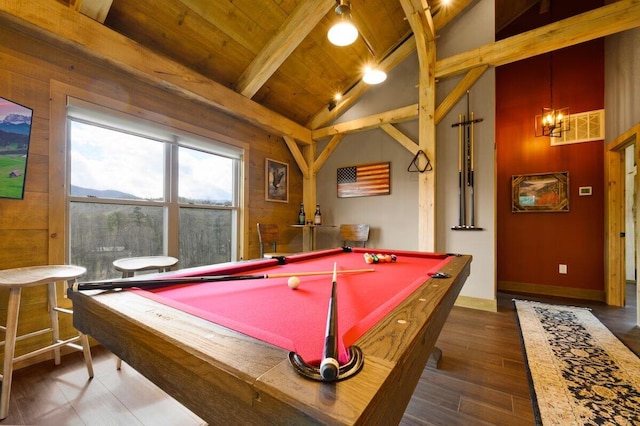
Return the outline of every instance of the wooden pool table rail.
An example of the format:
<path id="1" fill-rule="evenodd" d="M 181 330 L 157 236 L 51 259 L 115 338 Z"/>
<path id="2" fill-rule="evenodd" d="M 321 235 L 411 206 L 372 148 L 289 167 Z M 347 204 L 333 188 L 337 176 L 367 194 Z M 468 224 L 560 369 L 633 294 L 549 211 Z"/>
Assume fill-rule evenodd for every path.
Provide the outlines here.
<path id="1" fill-rule="evenodd" d="M 365 353 L 365 364 L 361 372 L 347 380 L 331 384 L 314 382 L 299 376 L 289 364 L 286 350 L 274 346 L 127 291 L 86 292 L 69 292 L 74 305 L 74 326 L 95 339 L 191 410 L 211 424 L 396 424 L 401 418 L 447 317 L 470 271 L 471 256 L 460 256 L 453 259 L 442 269 L 452 277 L 441 279 L 430 279 L 356 342 Z"/>

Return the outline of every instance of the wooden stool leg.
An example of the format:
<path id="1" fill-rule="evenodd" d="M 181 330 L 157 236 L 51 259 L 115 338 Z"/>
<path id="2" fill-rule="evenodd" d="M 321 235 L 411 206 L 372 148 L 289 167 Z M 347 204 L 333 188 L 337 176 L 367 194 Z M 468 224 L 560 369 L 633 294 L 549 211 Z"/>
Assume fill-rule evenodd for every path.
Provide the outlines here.
<path id="1" fill-rule="evenodd" d="M 13 361 L 15 350 L 15 346 L 17 334 L 17 330 L 21 293 L 21 288 L 10 288 L 7 315 L 5 340 L 5 347 L 2 384 L 0 403 L 0 420 L 6 418 L 8 414 L 13 367 Z"/>
<path id="2" fill-rule="evenodd" d="M 52 342 L 53 344 L 57 343 L 60 339 L 59 324 L 58 311 L 54 309 L 57 307 L 57 303 L 56 284 L 52 282 L 47 284 L 47 293 L 48 305 L 50 320 L 52 331 Z M 60 356 L 60 349 L 55 347 L 54 352 L 54 357 L 55 365 L 59 365 L 61 361 Z"/>
<path id="3" fill-rule="evenodd" d="M 89 378 L 93 378 L 94 376 L 93 366 L 92 362 L 92 358 L 88 336 L 83 333 L 79 333 L 81 345 L 82 345 L 84 358 L 87 365 L 87 367 Z"/>
<path id="4" fill-rule="evenodd" d="M 79 338 L 83 351 L 83 355 L 87 368 L 89 378 L 93 378 L 94 376 L 91 351 L 88 336 L 83 333 L 79 332 Z M 76 280 L 74 279 L 66 281 L 66 288 L 67 290 L 72 287 Z M 55 298 L 56 307 L 57 305 L 57 295 Z M 55 285 L 54 288 L 55 291 Z"/>

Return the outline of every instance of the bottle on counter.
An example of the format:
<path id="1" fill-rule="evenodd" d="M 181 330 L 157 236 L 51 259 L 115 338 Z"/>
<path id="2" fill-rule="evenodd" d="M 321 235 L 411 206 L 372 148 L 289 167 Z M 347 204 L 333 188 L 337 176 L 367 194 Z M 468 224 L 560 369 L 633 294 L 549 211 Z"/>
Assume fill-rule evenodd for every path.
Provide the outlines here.
<path id="1" fill-rule="evenodd" d="M 304 204 L 302 203 L 300 203 L 300 209 L 298 215 L 298 225 L 305 225 L 306 223 L 306 217 L 304 209 Z"/>
<path id="2" fill-rule="evenodd" d="M 319 204 L 316 204 L 316 209 L 314 217 L 314 224 L 317 225 L 321 225 L 322 223 L 322 217 Z"/>

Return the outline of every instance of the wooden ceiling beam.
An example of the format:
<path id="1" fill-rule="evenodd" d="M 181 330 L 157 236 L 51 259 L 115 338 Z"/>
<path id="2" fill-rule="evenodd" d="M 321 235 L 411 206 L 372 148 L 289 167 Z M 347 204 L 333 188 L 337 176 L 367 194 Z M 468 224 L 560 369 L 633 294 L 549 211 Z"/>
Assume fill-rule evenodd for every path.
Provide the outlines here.
<path id="1" fill-rule="evenodd" d="M 436 62 L 436 78 L 444 78 L 472 70 L 462 81 L 462 86 L 453 90 L 464 93 L 470 82 L 475 82 L 488 66 L 506 64 L 608 35 L 640 26 L 640 0 L 621 0 L 607 6 L 524 33 L 466 52 Z M 370 129 L 385 123 L 394 123 L 411 120 L 417 118 L 417 104 L 371 116 L 314 130 L 311 137 L 318 139 L 340 133 L 353 133 Z M 448 96 L 436 111 L 436 117 L 440 117 L 439 110 L 445 103 L 458 101 L 455 96 L 449 100 Z M 439 12 L 434 18 L 435 25 L 438 21 Z M 416 45 L 412 37 L 412 46 Z"/>
<path id="2" fill-rule="evenodd" d="M 310 176 L 309 172 L 309 168 L 302 152 L 298 146 L 295 140 L 284 134 L 283 138 L 286 144 L 293 156 L 296 163 L 300 169 L 302 173 L 304 178 L 309 178 Z"/>
<path id="3" fill-rule="evenodd" d="M 385 125 L 399 123 L 416 119 L 418 116 L 418 103 L 415 104 L 378 114 L 373 115 L 333 125 L 318 129 L 312 131 L 312 139 L 319 140 L 331 136 L 343 134 L 355 133 L 368 130 Z M 470 70 L 460 81 L 456 86 L 438 106 L 435 111 L 434 119 L 437 125 L 444 117 L 475 83 L 489 67 L 486 65 L 480 67 Z"/>
<path id="4" fill-rule="evenodd" d="M 257 92 L 320 21 L 335 5 L 335 0 L 306 0 L 300 4 L 283 24 L 275 35 L 264 47 L 240 76 L 235 84 L 236 91 L 249 98 L 253 97 Z"/>
<path id="5" fill-rule="evenodd" d="M 500 66 L 588 41 L 603 37 L 640 26 L 640 0 L 621 0 L 614 3 L 523 33 L 440 60 L 436 64 L 436 78 L 447 78 L 467 71 L 480 65 Z"/>
<path id="6" fill-rule="evenodd" d="M 401 5 L 402 5 L 406 15 L 414 34 L 420 34 L 427 42 L 431 42 L 435 40 L 436 32 L 431 14 L 426 0 L 400 0 Z"/>
<path id="7" fill-rule="evenodd" d="M 343 139 L 344 135 L 340 134 L 341 135 L 335 135 L 331 138 L 329 142 L 315 160 L 312 167 L 312 171 L 315 175 L 318 172 L 328 159 L 333 152 L 337 147 L 341 140 Z"/>
<path id="8" fill-rule="evenodd" d="M 81 13 L 103 24 L 112 5 L 113 0 L 71 0 L 69 5 L 72 9 Z"/>
<path id="9" fill-rule="evenodd" d="M 287 135 L 303 144 L 313 144 L 310 130 L 222 85 L 211 80 L 176 62 L 154 53 L 131 40 L 111 30 L 57 2 L 5 1 L 0 3 L 0 24 L 23 32 L 46 42 L 52 42 L 91 59 L 110 64 L 142 81 L 172 92 L 179 96 L 202 103 L 279 136 Z"/>
<path id="10" fill-rule="evenodd" d="M 418 144 L 398 129 L 392 124 L 385 123 L 380 125 L 380 128 L 415 156 L 418 152 L 419 148 Z"/>
<path id="11" fill-rule="evenodd" d="M 411 120 L 416 118 L 418 114 L 418 104 L 400 108 L 382 113 L 360 118 L 346 122 L 328 126 L 323 128 L 312 131 L 312 139 L 318 140 L 338 134 L 346 134 L 369 130 L 378 127 L 382 124 L 387 123 L 399 123 L 405 121 Z"/>

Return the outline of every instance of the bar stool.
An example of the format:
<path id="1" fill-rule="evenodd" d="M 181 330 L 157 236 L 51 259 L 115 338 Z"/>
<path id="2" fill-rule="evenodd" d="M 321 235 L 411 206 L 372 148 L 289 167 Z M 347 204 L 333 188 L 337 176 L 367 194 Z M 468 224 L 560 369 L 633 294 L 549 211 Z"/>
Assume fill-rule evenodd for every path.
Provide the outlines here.
<path id="1" fill-rule="evenodd" d="M 136 272 L 155 270 L 159 272 L 166 272 L 171 270 L 178 262 L 177 258 L 169 256 L 143 256 L 141 257 L 135 257 L 123 258 L 113 261 L 113 265 L 118 271 L 122 272 L 122 278 L 133 277 Z"/>
<path id="2" fill-rule="evenodd" d="M 113 261 L 113 264 L 116 270 L 122 272 L 122 278 L 126 278 L 133 277 L 136 272 L 155 270 L 159 272 L 169 272 L 179 261 L 177 258 L 169 256 L 143 256 L 141 257 L 135 257 L 123 258 Z M 117 370 L 121 369 L 122 360 L 118 357 L 117 362 Z"/>
<path id="3" fill-rule="evenodd" d="M 2 380 L 2 386 L 0 402 L 0 419 L 6 418 L 8 414 L 13 368 L 15 363 L 53 350 L 56 365 L 60 365 L 60 347 L 67 346 L 83 352 L 90 379 L 94 374 L 88 337 L 82 333 L 70 339 L 60 340 L 58 313 L 73 314 L 73 310 L 57 307 L 56 282 L 65 281 L 67 288 L 75 283 L 76 279 L 86 273 L 86 268 L 72 265 L 44 265 L 0 270 L 0 288 L 5 288 L 9 290 L 6 326 L 0 326 L 0 330 L 5 332 L 5 339 L 0 345 L 5 345 L 3 374 L 0 376 Z M 51 327 L 18 336 L 17 331 L 22 288 L 47 284 L 47 297 Z M 52 332 L 52 344 L 14 358 L 16 341 L 44 334 Z M 78 340 L 82 345 L 77 345 Z"/>

